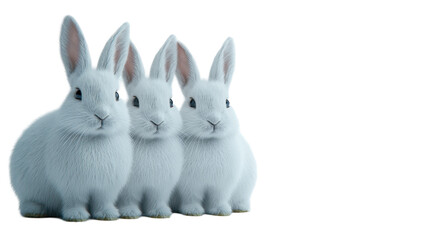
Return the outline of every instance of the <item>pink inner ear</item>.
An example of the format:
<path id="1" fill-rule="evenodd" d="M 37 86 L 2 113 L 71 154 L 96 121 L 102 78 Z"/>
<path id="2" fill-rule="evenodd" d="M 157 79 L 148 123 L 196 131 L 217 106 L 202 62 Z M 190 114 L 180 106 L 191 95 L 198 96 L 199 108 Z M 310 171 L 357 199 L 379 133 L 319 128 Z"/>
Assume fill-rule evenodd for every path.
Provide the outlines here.
<path id="1" fill-rule="evenodd" d="M 134 78 L 135 72 L 135 63 L 134 58 L 135 60 L 134 52 L 130 44 L 129 50 L 128 57 L 127 61 L 125 65 L 125 69 L 127 77 L 127 82 L 128 84 L 131 83 L 133 76 Z M 116 54 L 115 56 L 115 61 L 116 59 Z"/>
<path id="2" fill-rule="evenodd" d="M 230 63 L 230 59 L 227 57 L 225 57 L 224 60 L 224 70 L 223 68 L 224 72 L 224 76 L 225 82 L 226 84 L 226 79 L 225 75 L 226 76 L 228 72 L 228 68 Z"/>
<path id="3" fill-rule="evenodd" d="M 72 22 L 71 21 L 70 26 L 68 33 L 68 40 L 67 51 L 69 59 L 71 70 L 71 72 L 73 72 L 78 64 L 80 52 L 80 40 L 78 31 L 76 25 Z"/>
<path id="4" fill-rule="evenodd" d="M 170 69 L 171 61 L 171 55 L 170 57 L 168 53 L 167 56 L 165 65 L 165 69 L 166 77 L 168 77 L 169 69 Z M 168 82 L 168 78 L 166 79 Z"/>
<path id="5" fill-rule="evenodd" d="M 118 61 L 119 61 L 120 55 L 121 51 L 120 53 L 121 48 L 119 39 L 117 39 L 115 47 L 116 51 L 115 50 L 114 61 L 114 74 L 116 74 Z"/>
<path id="6" fill-rule="evenodd" d="M 179 43 L 178 46 L 178 66 L 177 66 L 179 70 L 182 77 L 183 85 L 185 85 L 188 83 L 188 79 L 190 75 L 190 69 L 189 60 L 187 56 L 185 51 Z"/>

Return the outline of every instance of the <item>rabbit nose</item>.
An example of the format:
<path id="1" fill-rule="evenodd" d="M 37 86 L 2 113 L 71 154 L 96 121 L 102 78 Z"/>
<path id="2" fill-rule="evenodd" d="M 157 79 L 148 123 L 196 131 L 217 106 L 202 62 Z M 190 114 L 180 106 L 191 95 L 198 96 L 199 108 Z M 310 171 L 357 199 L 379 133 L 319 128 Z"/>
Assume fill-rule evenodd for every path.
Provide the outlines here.
<path id="1" fill-rule="evenodd" d="M 221 121 L 215 122 L 214 122 L 207 120 L 211 125 L 215 126 Z"/>
<path id="2" fill-rule="evenodd" d="M 164 116 L 160 114 L 156 114 L 158 115 L 154 115 L 150 117 L 150 121 L 154 124 L 158 126 L 159 125 L 163 123 L 164 121 Z"/>
<path id="3" fill-rule="evenodd" d="M 159 126 L 164 122 L 164 121 L 157 123 L 153 121 L 151 121 L 151 123 L 158 127 Z"/>
<path id="4" fill-rule="evenodd" d="M 221 118 L 220 117 L 216 115 L 211 115 L 213 116 L 209 116 L 207 119 L 207 120 L 210 124 L 214 125 L 218 124 L 221 120 Z"/>
<path id="5" fill-rule="evenodd" d="M 100 115 L 94 114 L 96 118 L 97 118 L 102 121 L 103 121 L 108 117 L 110 116 L 108 115 L 106 115 L 103 117 L 98 116 Z"/>
<path id="6" fill-rule="evenodd" d="M 96 111 L 95 111 L 94 115 L 100 120 L 105 120 L 109 115 L 107 110 L 105 109 L 100 109 Z"/>

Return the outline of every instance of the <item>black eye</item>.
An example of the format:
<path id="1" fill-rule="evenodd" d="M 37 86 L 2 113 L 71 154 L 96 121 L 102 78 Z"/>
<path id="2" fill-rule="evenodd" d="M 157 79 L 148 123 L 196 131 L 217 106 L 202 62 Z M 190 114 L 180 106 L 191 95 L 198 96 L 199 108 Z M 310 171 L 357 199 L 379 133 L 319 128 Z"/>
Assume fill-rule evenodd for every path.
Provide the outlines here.
<path id="1" fill-rule="evenodd" d="M 118 92 L 115 92 L 115 95 L 116 101 L 119 101 L 119 96 Z"/>
<path id="2" fill-rule="evenodd" d="M 230 103 L 228 99 L 226 99 L 226 107 L 229 108 L 230 107 Z"/>
<path id="3" fill-rule="evenodd" d="M 138 109 L 139 105 L 139 101 L 138 98 L 134 96 L 133 102 L 133 106 L 137 107 Z"/>
<path id="4" fill-rule="evenodd" d="M 80 101 L 82 100 L 82 94 L 80 89 L 78 88 L 76 88 L 76 91 L 74 96 L 75 98 L 76 99 Z"/>
<path id="5" fill-rule="evenodd" d="M 173 100 L 171 98 L 169 102 L 170 104 L 170 108 L 173 108 Z"/>
<path id="6" fill-rule="evenodd" d="M 192 97 L 189 104 L 189 106 L 192 108 L 196 108 L 196 103 L 194 99 Z"/>

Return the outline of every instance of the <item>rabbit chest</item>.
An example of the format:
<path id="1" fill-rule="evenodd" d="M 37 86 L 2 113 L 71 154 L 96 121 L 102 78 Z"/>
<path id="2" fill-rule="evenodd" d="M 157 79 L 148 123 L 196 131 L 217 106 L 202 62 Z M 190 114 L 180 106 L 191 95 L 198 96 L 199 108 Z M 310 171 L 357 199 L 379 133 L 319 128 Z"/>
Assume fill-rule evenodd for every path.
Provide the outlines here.
<path id="1" fill-rule="evenodd" d="M 238 142 L 238 137 L 234 136 L 229 138 L 219 139 L 205 139 L 185 140 L 186 144 L 185 151 L 185 174 L 192 177 L 193 179 L 204 187 L 209 187 L 223 185 L 233 185 L 238 181 L 240 169 L 241 169 L 243 160 L 243 152 Z"/>
<path id="2" fill-rule="evenodd" d="M 67 138 L 61 135 L 52 134 L 46 156 L 48 175 L 51 180 L 60 187 L 88 189 L 110 187 L 115 188 L 116 186 L 123 185 L 126 180 L 130 170 L 132 162 L 132 148 L 131 141 L 126 134 L 117 136 L 113 138 L 103 137 L 75 137 L 71 136 Z"/>
<path id="3" fill-rule="evenodd" d="M 154 186 L 161 185 L 165 185 L 165 182 L 175 182 L 179 178 L 183 162 L 183 153 L 181 143 L 179 138 L 174 136 L 167 139 L 152 139 L 146 140 L 138 139 L 134 139 L 134 161 L 132 169 L 132 177 L 135 181 L 144 185 Z"/>

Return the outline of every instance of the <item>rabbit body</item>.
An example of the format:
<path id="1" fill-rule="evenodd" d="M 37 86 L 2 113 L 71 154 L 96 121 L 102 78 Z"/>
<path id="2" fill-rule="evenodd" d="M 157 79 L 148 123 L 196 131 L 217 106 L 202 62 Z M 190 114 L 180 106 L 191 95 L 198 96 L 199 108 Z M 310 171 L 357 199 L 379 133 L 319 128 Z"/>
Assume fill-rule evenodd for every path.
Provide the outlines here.
<path id="1" fill-rule="evenodd" d="M 183 132 L 184 152 L 185 160 L 181 177 L 175 191 L 174 199 L 172 201 L 175 211 L 188 215 L 201 215 L 205 213 L 215 215 L 229 215 L 232 211 L 237 212 L 250 211 L 250 199 L 256 179 L 256 164 L 249 146 L 242 136 L 239 131 L 238 120 L 233 110 L 229 105 L 228 90 L 234 64 L 234 50 L 232 40 L 228 39 L 215 58 L 208 82 L 200 80 L 198 71 L 192 57 L 186 48 L 180 42 L 178 46 L 178 65 L 176 74 L 185 97 L 185 101 L 181 109 L 181 113 L 184 125 Z"/>
<path id="2" fill-rule="evenodd" d="M 88 203 L 93 218 L 100 219 L 114 219 L 119 217 L 118 211 L 113 205 L 121 189 L 127 181 L 132 162 L 132 144 L 127 131 L 121 133 L 117 133 L 114 137 L 96 136 L 86 137 L 80 137 L 77 135 L 51 131 L 48 136 L 47 145 L 53 147 L 47 149 L 45 157 L 46 161 L 46 171 L 49 181 L 52 182 L 56 189 L 61 189 L 60 194 L 64 200 L 63 205 L 64 210 L 63 215 L 65 219 L 73 219 L 88 218 L 86 207 Z M 74 143 L 73 138 L 80 139 Z"/>
<path id="3" fill-rule="evenodd" d="M 169 217 L 172 213 L 168 204 L 172 191 L 178 180 L 181 172 L 183 161 L 183 153 L 181 140 L 179 134 L 182 123 L 179 112 L 173 104 L 171 97 L 172 92 L 171 85 L 176 67 L 177 55 L 176 38 L 172 36 L 167 40 L 154 59 L 149 78 L 145 77 L 143 66 L 137 51 L 133 44 L 131 44 L 127 62 L 125 66 L 124 78 L 129 98 L 128 106 L 131 118 L 131 134 L 134 145 L 134 157 L 132 171 L 127 184 L 121 193 L 117 203 L 122 218 L 136 218 L 142 215 L 160 218 Z"/>
<path id="4" fill-rule="evenodd" d="M 256 176 L 254 172 L 256 168 L 253 157 L 247 144 L 241 135 L 237 134 L 224 139 L 206 139 L 184 138 L 185 146 L 185 162 L 181 178 L 177 189 L 181 203 L 180 212 L 189 215 L 200 215 L 204 213 L 216 215 L 229 215 L 232 209 L 235 211 L 248 211 L 250 206 L 249 200 L 250 196 Z"/>
<path id="5" fill-rule="evenodd" d="M 78 209 L 73 212 L 63 214 L 71 219 L 84 219 L 89 217 L 86 207 L 91 197 L 93 208 L 103 207 L 103 202 L 109 199 L 113 202 L 127 179 L 131 165 L 132 151 L 131 142 L 127 133 L 112 138 L 100 137 L 85 137 L 58 131 L 57 122 L 57 112 L 52 112 L 42 117 L 27 129 L 16 145 L 12 156 L 11 167 L 12 184 L 20 200 L 20 209 L 23 216 L 37 217 L 48 216 L 60 217 L 63 203 Z M 94 212 L 94 217 L 106 218 L 115 216 L 116 209 L 109 209 L 111 213 L 100 213 Z"/>
<path id="6" fill-rule="evenodd" d="M 155 217 L 162 218 L 171 216 L 171 210 L 168 205 L 170 195 L 178 180 L 181 172 L 183 159 L 181 140 L 177 137 L 171 137 L 168 139 L 143 139 L 134 137 L 134 160 L 131 174 L 128 182 L 121 193 L 117 205 L 120 211 L 121 216 L 127 218 L 137 218 L 143 214 L 150 217 Z"/>
<path id="7" fill-rule="evenodd" d="M 116 91 L 119 86 L 118 76 L 114 75 L 115 71 L 122 70 L 128 52 L 129 40 L 129 28 L 126 23 L 111 37 L 103 51 L 97 69 L 91 69 L 91 63 L 85 41 L 79 27 L 74 19 L 68 16 L 64 20 L 61 37 L 61 53 L 71 89 L 65 100 L 59 109 L 40 118 L 26 130 L 18 141 L 11 156 L 10 170 L 12 185 L 20 201 L 20 211 L 23 216 L 35 217 L 54 216 L 70 221 L 82 221 L 90 218 L 107 220 L 119 218 L 119 214 L 114 204 L 120 190 L 125 184 L 129 174 L 132 162 L 132 143 L 129 134 L 129 116 L 125 103 L 119 100 L 119 95 Z"/>

